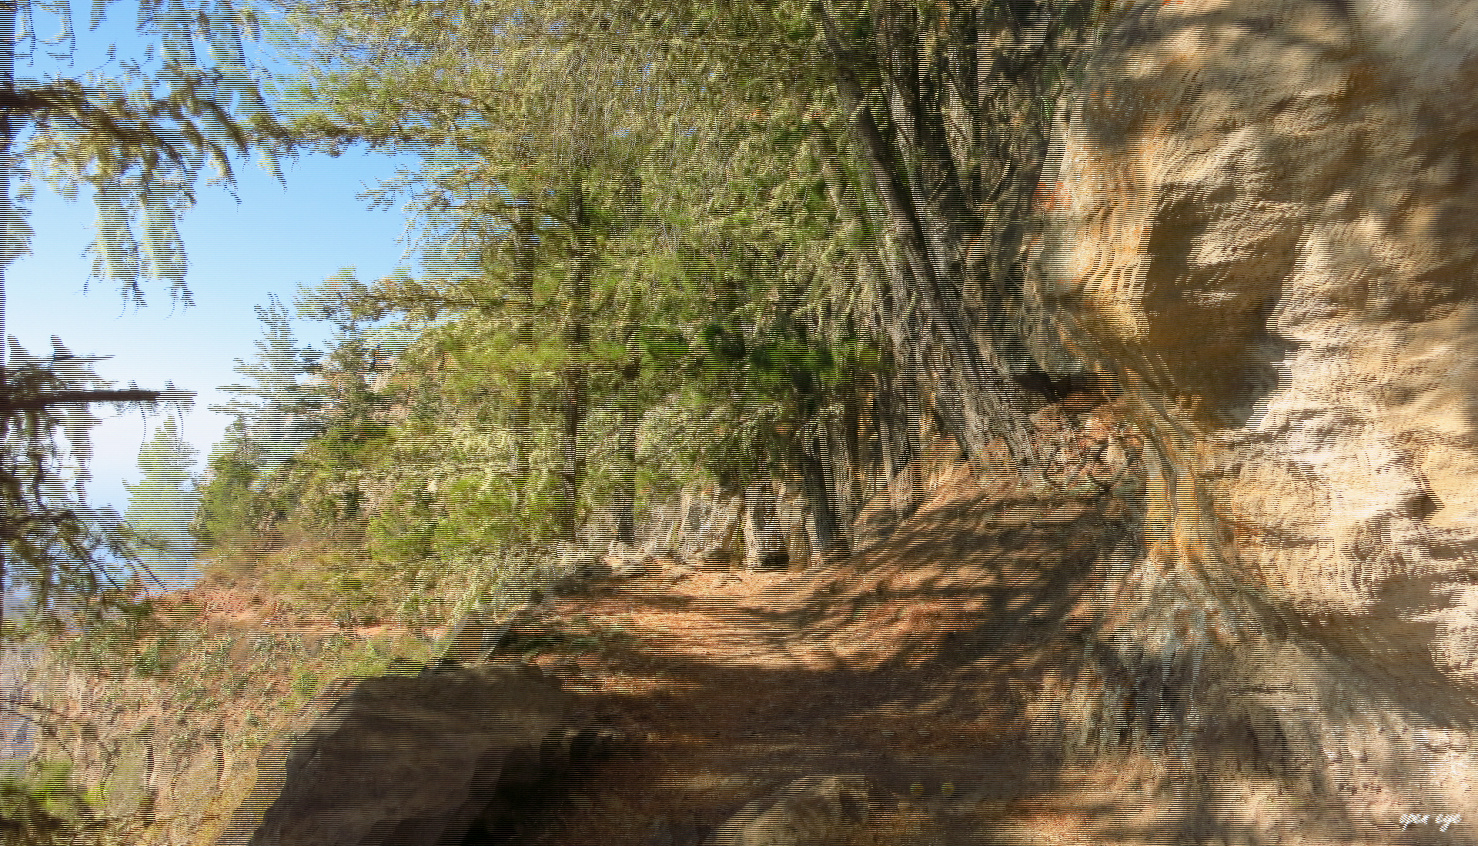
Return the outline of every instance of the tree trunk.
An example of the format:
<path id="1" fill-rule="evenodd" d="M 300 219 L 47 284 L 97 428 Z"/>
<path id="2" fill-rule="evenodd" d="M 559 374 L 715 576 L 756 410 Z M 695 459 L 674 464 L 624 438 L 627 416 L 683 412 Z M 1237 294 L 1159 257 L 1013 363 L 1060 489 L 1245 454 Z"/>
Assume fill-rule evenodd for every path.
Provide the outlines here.
<path id="1" fill-rule="evenodd" d="M 635 393 L 635 382 L 639 373 L 640 361 L 634 358 L 623 370 L 624 401 L 622 405 L 617 453 L 618 477 L 613 504 L 618 542 L 629 545 L 635 545 L 635 518 L 634 514 L 635 492 L 637 430 L 642 417 Z"/>
<path id="2" fill-rule="evenodd" d="M 1029 482 L 1041 477 L 1029 432 L 1028 395 L 1010 376 L 1037 368 L 1022 320 L 1026 218 L 1044 157 L 1046 129 L 1029 118 L 1006 130 L 991 121 L 985 107 L 1004 88 L 1031 86 L 1030 76 L 1000 80 L 1001 73 L 1020 75 L 1054 47 L 1052 26 L 1045 29 L 1041 44 L 1027 45 L 1019 25 L 1013 36 L 1020 42 L 999 50 L 984 7 L 950 8 L 949 23 L 960 46 L 944 51 L 924 51 L 920 45 L 936 36 L 922 26 L 913 3 L 878 3 L 872 21 L 877 44 L 847 44 L 823 3 L 810 7 L 825 37 L 838 90 L 851 113 L 862 156 L 869 166 L 876 193 L 888 215 L 895 261 L 884 262 L 894 296 L 908 304 L 893 317 L 917 326 L 890 330 L 899 362 L 921 365 L 910 374 L 931 379 L 931 394 L 944 400 L 939 413 L 972 459 L 984 460 L 995 437 L 1003 439 L 1015 469 Z M 1012 13 L 1031 23 L 1046 8 L 1028 3 Z M 863 87 L 863 71 L 873 71 L 881 82 L 875 91 Z M 969 138 L 951 140 L 962 117 Z M 1030 47 L 1025 58 L 1007 54 L 1016 47 Z M 880 103 L 883 126 L 873 110 Z"/>
<path id="3" fill-rule="evenodd" d="M 856 517 L 856 501 L 853 491 L 853 457 L 845 436 L 844 421 L 829 421 L 818 429 L 818 442 L 822 450 L 821 459 L 828 478 L 828 491 L 835 528 L 834 546 L 838 552 L 849 552 L 852 547 L 852 526 Z"/>
<path id="4" fill-rule="evenodd" d="M 635 322 L 626 327 L 623 342 L 630 356 L 622 368 L 620 390 L 621 404 L 617 451 L 617 485 L 613 496 L 617 541 L 629 545 L 635 545 L 635 499 L 637 430 L 642 418 L 638 380 L 641 375 L 641 356 L 632 346 L 638 327 Z M 625 229 L 631 230 L 640 224 L 643 216 L 642 201 L 642 181 L 639 175 L 631 174 L 624 180 L 618 198 L 618 211 Z"/>
<path id="5" fill-rule="evenodd" d="M 0 240 L 0 250 L 10 254 L 15 248 L 14 239 L 18 238 L 16 212 L 11 203 L 11 178 L 6 162 L 9 158 L 13 131 L 9 110 L 0 110 Z M 15 86 L 15 39 L 19 6 L 12 2 L 0 9 L 0 92 L 13 93 Z M 5 273 L 8 262 L 0 256 L 0 397 L 8 397 L 9 382 L 7 376 L 8 356 L 5 286 Z M 0 543 L 0 658 L 4 649 L 5 604 L 8 598 L 8 572 L 5 546 Z M 0 446 L 7 441 L 10 410 L 0 411 Z M 11 526 L 0 523 L 0 536 L 11 536 Z M 0 520 L 8 522 L 10 508 L 6 508 Z M 9 455 L 0 455 L 0 461 L 9 462 Z"/>
<path id="6" fill-rule="evenodd" d="M 838 549 L 838 538 L 837 522 L 826 471 L 824 454 L 818 441 L 826 436 L 819 432 L 809 440 L 801 458 L 802 479 L 806 498 L 811 506 L 815 533 L 813 555 L 823 555 Z"/>
<path id="7" fill-rule="evenodd" d="M 514 252 L 513 297 L 522 313 L 515 331 L 515 344 L 524 349 L 530 349 L 534 342 L 533 297 L 533 276 L 535 264 L 533 221 L 529 209 L 526 205 L 519 212 L 514 222 L 512 235 Z M 514 378 L 514 398 L 511 411 L 511 426 L 515 435 L 509 467 L 521 496 L 529 475 L 532 436 L 531 417 L 533 400 L 532 373 L 519 373 Z"/>
<path id="8" fill-rule="evenodd" d="M 577 535 L 579 499 L 584 474 L 585 462 L 579 436 L 588 405 L 588 359 L 590 336 L 589 319 L 593 244 L 591 227 L 581 181 L 578 177 L 574 180 L 570 200 L 570 221 L 574 245 L 567 286 L 567 310 L 564 329 L 565 352 L 569 360 L 563 371 L 562 406 L 560 434 L 563 463 L 560 474 L 563 491 L 560 518 L 560 532 L 564 540 L 574 541 Z"/>
<path id="9" fill-rule="evenodd" d="M 909 515 L 922 500 L 923 493 L 918 464 L 919 454 L 916 421 L 919 417 L 918 402 L 904 380 L 896 376 L 878 376 L 876 382 L 872 415 L 878 431 L 880 454 L 885 475 L 891 510 L 900 518 Z"/>

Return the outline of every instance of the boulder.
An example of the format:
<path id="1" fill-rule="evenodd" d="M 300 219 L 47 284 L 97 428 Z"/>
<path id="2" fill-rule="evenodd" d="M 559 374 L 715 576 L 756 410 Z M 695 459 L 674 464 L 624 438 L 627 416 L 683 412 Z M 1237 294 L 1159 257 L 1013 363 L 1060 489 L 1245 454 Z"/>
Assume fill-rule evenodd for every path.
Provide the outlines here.
<path id="1" fill-rule="evenodd" d="M 610 578 L 617 580 L 630 580 L 645 577 L 657 571 L 656 566 L 640 560 L 631 560 L 620 563 L 610 570 Z"/>
<path id="2" fill-rule="evenodd" d="M 262 759 L 256 793 L 241 806 L 220 846 L 290 846 L 427 846 L 458 841 L 492 800 L 505 768 L 544 759 L 540 749 L 566 716 L 567 697 L 517 662 L 500 662 L 477 667 L 433 672 L 417 677 L 383 677 L 363 680 L 297 740 Z M 528 772 L 509 773 L 526 780 Z"/>
<path id="3" fill-rule="evenodd" d="M 558 595 L 577 595 L 589 592 L 602 582 L 610 579 L 615 569 L 601 560 L 587 562 L 567 570 L 551 586 L 552 592 Z"/>
<path id="4" fill-rule="evenodd" d="M 776 555 L 772 559 L 778 567 L 783 560 L 784 566 L 797 567 L 807 566 L 811 563 L 814 546 L 811 540 L 812 532 L 809 505 L 803 497 L 791 496 L 780 500 L 777 504 L 776 524 L 785 539 L 785 555 L 783 559 Z"/>
<path id="5" fill-rule="evenodd" d="M 716 829 L 706 843 L 710 846 L 839 846 L 859 841 L 858 836 L 869 817 L 869 786 L 862 776 L 808 776 L 791 783 L 774 795 L 750 803 Z"/>
<path id="6" fill-rule="evenodd" d="M 588 566 L 601 564 L 603 556 L 590 547 L 566 542 L 560 542 L 555 549 L 555 556 L 561 572 L 572 572 Z"/>
<path id="7" fill-rule="evenodd" d="M 716 494 L 706 494 L 705 518 L 683 546 L 693 559 L 705 562 L 717 562 L 731 560 L 736 557 L 741 539 L 741 520 L 744 504 L 743 497 L 721 497 Z"/>
<path id="8" fill-rule="evenodd" d="M 788 553 L 785 533 L 779 523 L 777 500 L 773 485 L 767 482 L 751 484 L 745 491 L 742 530 L 745 566 L 750 569 L 766 569 L 783 568 L 788 562 Z"/>
<path id="9" fill-rule="evenodd" d="M 638 532 L 639 536 L 647 538 L 641 549 L 645 555 L 666 557 L 674 549 L 672 540 L 678 519 L 676 507 L 671 505 L 658 505 L 653 507 L 642 522 Z"/>

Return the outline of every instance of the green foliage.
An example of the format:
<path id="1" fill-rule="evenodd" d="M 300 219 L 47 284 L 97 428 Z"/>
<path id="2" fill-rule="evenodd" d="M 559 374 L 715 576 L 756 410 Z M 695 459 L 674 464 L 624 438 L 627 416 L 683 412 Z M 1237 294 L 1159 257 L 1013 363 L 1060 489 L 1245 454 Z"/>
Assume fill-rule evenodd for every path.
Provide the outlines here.
<path id="1" fill-rule="evenodd" d="M 219 546 L 229 539 L 239 539 L 243 533 L 255 531 L 260 525 L 264 504 L 253 488 L 257 469 L 256 464 L 245 451 L 229 448 L 214 455 L 208 463 L 205 482 L 201 489 L 196 516 L 190 527 L 191 534 L 198 543 L 207 548 Z"/>
<path id="2" fill-rule="evenodd" d="M 84 497 L 91 446 L 88 432 L 97 419 L 87 404 L 55 404 L 47 398 L 77 396 L 135 402 L 139 391 L 117 391 L 90 369 L 95 360 L 75 356 L 54 340 L 54 354 L 46 359 L 34 358 L 12 341 L 4 395 L 16 407 L 0 411 L 0 540 L 3 544 L 6 596 L 24 599 L 25 614 L 9 619 L 0 639 L 14 634 L 17 627 L 28 632 L 57 632 L 71 625 L 98 625 L 111 614 L 140 614 L 146 606 L 137 599 L 137 578 L 148 576 L 135 557 L 136 537 L 114 512 L 87 508 Z M 189 404 L 188 395 L 171 391 L 165 395 L 181 410 Z"/>
<path id="3" fill-rule="evenodd" d="M 1046 135 L 1070 78 L 1070 45 L 1087 27 L 1086 3 L 654 3 L 606 0 L 538 5 L 512 0 L 454 0 L 432 4 L 354 0 L 291 6 L 292 21 L 311 37 L 300 42 L 297 129 L 333 153 L 353 143 L 422 157 L 376 198 L 406 197 L 421 244 L 421 267 L 365 284 L 345 275 L 315 294 L 318 313 L 346 325 L 401 320 L 414 337 L 373 380 L 340 379 L 340 419 L 300 444 L 272 490 L 299 525 L 359 525 L 362 548 L 374 565 L 409 573 L 500 559 L 516 549 L 544 549 L 590 515 L 640 506 L 700 477 L 731 487 L 762 477 L 804 478 L 808 496 L 844 486 L 855 443 L 870 391 L 919 367 L 923 336 L 953 319 L 1015 356 L 1027 315 L 1024 256 Z M 347 374 L 368 372 L 364 348 L 348 338 L 329 351 Z"/>
<path id="4" fill-rule="evenodd" d="M 239 453 L 251 456 L 256 465 L 258 481 L 264 481 L 276 473 L 310 440 L 324 429 L 322 413 L 325 400 L 321 385 L 315 381 L 322 352 L 298 342 L 290 322 L 290 314 L 274 296 L 266 307 L 258 306 L 256 311 L 264 333 L 255 343 L 257 354 L 252 362 L 236 359 L 234 371 L 247 381 L 222 388 L 238 398 L 211 410 L 233 415 L 230 431 Z"/>
<path id="5" fill-rule="evenodd" d="M 0 778 L 0 843 L 4 846 L 76 846 L 101 842 L 103 825 L 95 817 L 86 800 L 84 791 L 72 783 L 70 767 L 63 762 L 32 762 L 27 773 L 21 776 Z"/>
<path id="6" fill-rule="evenodd" d="M 317 293 L 319 312 L 338 321 L 377 321 L 398 315 L 432 322 L 395 365 L 394 415 L 371 435 L 373 451 L 327 432 L 298 453 L 291 476 L 300 480 L 312 463 L 325 479 L 375 479 L 355 500 L 371 558 L 405 567 L 422 560 L 449 562 L 548 544 L 593 511 L 665 495 L 697 468 L 734 478 L 785 471 L 802 427 L 852 387 L 845 350 L 866 345 L 831 315 L 818 267 L 829 261 L 841 277 L 856 279 L 856 259 L 825 252 L 805 266 L 787 258 L 836 226 L 813 179 L 789 200 L 786 171 L 810 131 L 799 110 L 789 108 L 756 144 L 735 146 L 734 96 L 660 70 L 667 58 L 647 40 L 566 41 L 565 16 L 580 22 L 581 9 L 494 2 L 440 4 L 436 8 L 363 1 L 322 10 L 296 6 L 293 19 L 316 39 L 298 54 L 304 71 L 298 127 L 333 151 L 350 142 L 422 154 L 424 164 L 385 189 L 408 194 L 422 234 L 424 275 L 401 274 L 366 284 L 344 276 Z M 767 77 L 767 84 L 743 95 L 768 105 L 787 103 L 789 78 Z M 808 30 L 803 13 L 786 24 L 792 34 Z M 300 519 L 312 508 L 296 500 Z"/>
<path id="7" fill-rule="evenodd" d="M 238 398 L 214 409 L 234 415 L 226 441 L 218 447 L 209 464 L 193 535 L 207 546 L 251 545 L 251 536 L 270 532 L 290 518 L 304 528 L 328 529 L 340 522 L 357 523 L 365 493 L 360 482 L 367 458 L 382 447 L 386 428 L 377 419 L 377 396 L 366 380 L 366 360 L 378 352 L 363 333 L 348 332 L 329 356 L 297 341 L 287 309 L 276 299 L 257 310 L 264 329 L 253 361 L 237 360 L 236 372 L 246 380 L 226 388 Z"/>
<path id="8" fill-rule="evenodd" d="M 176 226 L 178 215 L 193 204 L 195 186 L 206 169 L 229 184 L 233 176 L 232 157 L 259 151 L 275 173 L 277 156 L 291 146 L 259 84 L 260 76 L 246 47 L 263 35 L 262 23 L 251 3 L 142 0 L 137 4 L 137 31 L 149 46 L 143 55 L 118 57 L 99 70 L 73 77 L 58 68 L 39 78 L 16 78 L 16 63 L 59 56 L 66 59 L 75 40 L 70 2 L 30 0 L 11 6 L 5 14 L 5 33 L 13 35 L 19 22 L 23 35 L 13 48 L 7 36 L 0 50 L 0 86 L 5 88 L 9 141 L 18 157 L 5 179 L 4 203 L 9 207 L 11 184 L 24 202 L 43 183 L 72 198 L 83 185 L 91 191 L 97 212 L 95 273 L 119 284 L 134 298 L 142 297 L 141 280 L 167 281 L 174 295 L 188 300 L 185 257 Z M 0 250 L 0 267 L 26 250 L 29 232 L 13 205 Z M 95 1 L 89 25 L 96 29 L 108 11 L 109 0 Z M 59 32 L 54 40 L 38 36 L 49 28 Z"/>

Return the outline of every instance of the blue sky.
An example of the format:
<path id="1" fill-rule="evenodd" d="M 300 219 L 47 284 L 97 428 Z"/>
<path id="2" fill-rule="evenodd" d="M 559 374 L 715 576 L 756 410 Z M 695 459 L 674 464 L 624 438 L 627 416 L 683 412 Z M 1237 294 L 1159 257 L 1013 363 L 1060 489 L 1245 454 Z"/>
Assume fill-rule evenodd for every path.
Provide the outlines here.
<path id="1" fill-rule="evenodd" d="M 306 156 L 282 164 L 287 187 L 251 162 L 237 162 L 237 200 L 223 189 L 201 187 L 196 205 L 179 227 L 189 259 L 188 283 L 196 306 L 184 310 L 173 303 L 164 285 L 145 290 L 147 305 L 139 310 L 127 304 L 114 285 L 89 278 L 91 263 L 83 250 L 93 237 L 94 208 L 88 196 L 72 203 L 40 189 L 30 208 L 31 252 L 6 269 L 6 330 L 33 354 L 49 353 L 53 334 L 75 354 L 112 356 L 95 367 L 104 378 L 156 389 L 167 381 L 198 394 L 194 410 L 182 420 L 183 434 L 205 457 L 228 421 L 207 408 L 228 398 L 218 387 L 238 381 L 232 370 L 234 358 L 251 359 L 259 330 L 254 308 L 276 293 L 290 307 L 301 284 L 314 285 L 350 266 L 365 280 L 386 274 L 404 263 L 404 215 L 398 208 L 372 210 L 358 195 L 394 174 L 397 162 L 387 157 L 351 152 L 340 157 Z M 136 413 L 106 420 L 95 431 L 89 502 L 125 510 L 128 500 L 123 480 L 137 480 L 137 450 L 159 418 L 147 424 Z M 120 54 L 139 45 L 131 30 L 135 5 L 120 1 L 98 32 L 86 32 L 88 4 L 78 4 L 78 67 L 96 60 L 109 43 L 121 43 Z M 322 346 L 328 327 L 299 322 L 299 338 Z M 37 73 L 18 65 L 18 76 Z"/>
<path id="2" fill-rule="evenodd" d="M 173 304 L 163 285 L 145 289 L 147 306 L 137 309 L 127 304 L 115 287 L 89 277 L 91 260 L 82 253 L 92 237 L 93 208 L 85 197 L 74 203 L 39 192 L 31 213 L 32 252 L 7 269 L 7 328 L 31 354 L 49 353 L 54 334 L 74 353 L 113 356 L 96 367 L 102 377 L 154 389 L 169 381 L 198 395 L 194 410 L 183 419 L 183 435 L 205 455 L 221 435 L 228 421 L 207 408 L 228 398 L 218 387 L 238 381 L 232 369 L 236 358 L 251 360 L 260 326 L 253 308 L 275 293 L 290 306 L 300 285 L 318 283 L 347 266 L 356 267 L 361 278 L 376 278 L 402 264 L 404 217 L 398 209 L 371 210 L 357 195 L 394 171 L 394 162 L 382 156 L 347 154 L 338 158 L 308 156 L 285 166 L 286 188 L 260 169 L 248 165 L 238 172 L 238 203 L 223 190 L 202 191 L 197 206 L 182 223 L 181 232 L 189 259 L 188 281 L 196 305 L 185 310 Z M 136 413 L 107 420 L 94 431 L 93 483 L 89 486 L 89 501 L 124 509 L 128 503 L 123 479 L 136 480 L 137 449 L 146 437 L 145 424 Z M 298 322 L 299 338 L 320 346 L 330 330 L 319 324 Z"/>

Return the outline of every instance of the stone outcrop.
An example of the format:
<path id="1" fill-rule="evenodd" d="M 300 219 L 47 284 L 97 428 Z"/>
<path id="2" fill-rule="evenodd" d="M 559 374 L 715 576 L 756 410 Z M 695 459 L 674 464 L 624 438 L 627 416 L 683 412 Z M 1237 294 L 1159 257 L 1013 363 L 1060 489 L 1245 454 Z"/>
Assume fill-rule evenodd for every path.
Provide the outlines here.
<path id="1" fill-rule="evenodd" d="M 1478 345 L 1472 278 L 1478 240 L 1472 135 L 1478 124 L 1466 99 L 1478 54 L 1478 35 L 1455 23 L 1472 20 L 1478 5 L 1461 2 L 1187 2 L 1143 4 L 1120 25 L 1088 75 L 1092 81 L 1066 144 L 1057 191 L 1065 225 L 1052 259 L 1058 291 L 1109 350 L 1122 353 L 1146 389 L 1176 405 L 1175 422 L 1197 433 L 1206 453 L 1199 468 L 1246 574 L 1300 613 L 1390 617 L 1394 608 L 1465 607 L 1463 562 L 1478 540 L 1473 372 Z M 1468 673 L 1456 633 L 1471 626 L 1466 611 L 1441 614 L 1441 664 L 1458 676 Z"/>
<path id="2" fill-rule="evenodd" d="M 744 499 L 743 529 L 744 563 L 749 569 L 760 569 L 787 565 L 791 555 L 789 539 L 794 533 L 784 519 L 783 504 L 777 496 L 773 485 L 766 483 L 755 483 L 746 488 Z"/>
<path id="3" fill-rule="evenodd" d="M 753 483 L 737 495 L 709 489 L 685 491 L 675 507 L 657 510 L 643 532 L 649 538 L 644 550 L 649 554 L 669 555 L 700 563 L 741 563 L 749 568 L 783 567 L 795 562 L 811 562 L 814 528 L 812 510 L 803 497 L 779 482 Z"/>
<path id="4" fill-rule="evenodd" d="M 705 487 L 685 490 L 676 503 L 654 508 L 640 526 L 644 555 L 671 556 L 697 563 L 740 563 L 748 569 L 804 568 L 821 559 L 816 507 L 796 485 L 775 479 L 751 482 L 738 494 Z M 849 551 L 859 551 L 885 538 L 890 530 L 941 487 L 957 481 L 966 457 L 957 439 L 945 433 L 937 417 L 927 414 L 891 421 L 895 431 L 877 431 L 875 418 L 861 421 L 864 436 L 870 431 L 881 442 L 897 437 L 917 446 L 917 455 L 865 454 L 855 465 L 837 448 L 827 491 Z M 1076 395 L 1040 409 L 1034 431 L 1038 452 L 1047 456 L 1048 482 L 1059 489 L 1087 485 L 1106 489 L 1134 475 L 1140 449 L 1127 429 L 1091 412 L 1104 401 Z M 1118 444 L 1103 461 L 1110 440 Z M 628 550 L 617 558 L 633 557 L 637 553 Z"/>
<path id="5" fill-rule="evenodd" d="M 1313 761 L 1296 777 L 1329 790 L 1377 777 L 1390 801 L 1478 817 L 1466 774 L 1478 678 L 1478 589 L 1473 586 L 1478 538 L 1478 270 L 1478 108 L 1478 4 L 1469 0 L 1158 0 L 1123 5 L 1086 69 L 1084 94 L 1058 144 L 1059 172 L 1043 190 L 1057 222 L 1042 245 L 1043 297 L 1056 309 L 1065 344 L 1121 385 L 1123 407 L 1145 433 L 1148 485 L 1143 550 L 1123 552 L 1124 587 L 1102 601 L 1124 635 L 1106 646 L 1120 664 L 1160 678 L 1109 682 L 1098 719 L 1085 721 L 1084 740 L 1110 745 L 1179 720 L 1188 727 L 1184 750 L 1247 746 L 1262 761 Z M 1104 451 L 1103 465 L 1120 465 L 1131 456 Z"/>
<path id="6" fill-rule="evenodd" d="M 547 777 L 602 751 L 612 740 L 593 731 L 563 732 L 567 698 L 528 666 L 512 662 L 493 662 L 469 668 L 447 668 L 412 677 L 386 677 L 363 680 L 301 736 L 262 757 L 255 794 L 240 809 L 220 844 L 360 846 L 457 843 L 474 827 L 496 828 L 499 792 Z"/>

